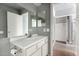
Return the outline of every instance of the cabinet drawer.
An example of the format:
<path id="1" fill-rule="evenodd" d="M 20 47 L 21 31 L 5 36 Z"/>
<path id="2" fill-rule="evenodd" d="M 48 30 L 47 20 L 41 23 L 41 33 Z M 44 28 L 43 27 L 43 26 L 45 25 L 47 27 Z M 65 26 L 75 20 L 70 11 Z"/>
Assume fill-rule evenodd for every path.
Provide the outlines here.
<path id="1" fill-rule="evenodd" d="M 41 48 L 37 50 L 32 56 L 41 56 Z"/>
<path id="2" fill-rule="evenodd" d="M 36 45 L 34 45 L 26 49 L 27 56 L 30 56 L 31 55 L 37 50 Z"/>
<path id="3" fill-rule="evenodd" d="M 39 48 L 46 42 L 43 40 L 41 41 L 37 44 L 37 47 Z"/>

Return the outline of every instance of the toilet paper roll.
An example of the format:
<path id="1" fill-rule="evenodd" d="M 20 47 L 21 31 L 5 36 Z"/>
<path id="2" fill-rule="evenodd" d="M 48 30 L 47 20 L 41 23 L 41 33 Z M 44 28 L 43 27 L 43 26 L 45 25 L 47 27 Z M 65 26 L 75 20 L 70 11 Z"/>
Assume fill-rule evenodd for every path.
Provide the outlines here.
<path id="1" fill-rule="evenodd" d="M 12 49 L 11 52 L 12 55 L 16 55 L 17 50 L 16 49 Z"/>

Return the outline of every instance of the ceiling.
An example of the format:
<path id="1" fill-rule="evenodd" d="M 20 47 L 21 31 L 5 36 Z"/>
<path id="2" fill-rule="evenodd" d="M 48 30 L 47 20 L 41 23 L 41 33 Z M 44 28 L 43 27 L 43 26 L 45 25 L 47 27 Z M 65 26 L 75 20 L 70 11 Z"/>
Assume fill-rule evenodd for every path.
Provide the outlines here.
<path id="1" fill-rule="evenodd" d="M 72 3 L 57 3 L 53 4 L 55 16 L 57 17 L 62 16 L 73 14 L 77 13 L 76 12 L 76 4 Z"/>
<path id="2" fill-rule="evenodd" d="M 32 3 L 37 7 L 38 7 L 42 5 L 42 3 Z"/>
<path id="3" fill-rule="evenodd" d="M 14 8 L 20 10 L 18 9 L 23 9 L 27 4 L 30 4 L 36 7 L 38 7 L 43 4 L 39 3 L 1 3 L 3 4 L 10 7 Z M 24 4 L 25 6 L 23 7 L 18 4 Z"/>
<path id="4" fill-rule="evenodd" d="M 58 16 L 69 15 L 69 14 L 74 14 L 76 9 L 75 9 L 75 4 L 74 3 L 53 3 L 54 11 L 55 12 L 55 16 L 59 17 Z M 17 9 L 17 10 L 21 10 L 24 11 L 24 10 L 29 10 L 29 11 L 36 12 L 36 7 L 40 7 L 40 6 L 42 7 L 41 5 L 44 5 L 43 3 L 0 3 L 0 5 L 5 5 L 5 6 L 11 7 L 11 8 Z M 45 6 L 46 6 L 46 5 Z M 44 8 L 44 7 L 43 7 Z"/>
<path id="5" fill-rule="evenodd" d="M 9 7 L 21 12 L 21 13 L 25 13 L 27 10 L 32 12 L 36 12 L 36 7 L 40 5 L 40 4 L 27 3 L 0 3 L 0 5 Z"/>
<path id="6" fill-rule="evenodd" d="M 72 3 L 56 3 L 54 4 L 53 4 L 56 11 L 62 10 L 65 9 L 74 8 L 74 5 L 76 4 Z"/>
<path id="7" fill-rule="evenodd" d="M 14 8 L 15 9 L 23 12 L 24 10 L 24 12 L 28 10 L 29 11 L 30 11 L 35 14 L 36 14 L 37 7 L 41 7 L 41 5 L 44 5 L 44 3 L 0 3 L 0 5 L 9 6 L 7 7 Z M 42 10 L 44 8 L 43 6 Z M 42 8 L 40 8 L 40 9 L 41 9 Z"/>
<path id="8" fill-rule="evenodd" d="M 25 9 L 16 3 L 0 3 L 2 5 L 4 5 L 15 9 L 20 10 Z"/>

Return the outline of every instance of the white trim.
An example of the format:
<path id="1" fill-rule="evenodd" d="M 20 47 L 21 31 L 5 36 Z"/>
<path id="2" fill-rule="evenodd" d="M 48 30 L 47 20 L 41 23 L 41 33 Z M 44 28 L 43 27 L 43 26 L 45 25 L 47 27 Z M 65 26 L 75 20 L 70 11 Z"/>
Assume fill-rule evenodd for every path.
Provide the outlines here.
<path id="1" fill-rule="evenodd" d="M 56 18 L 64 17 L 69 16 L 75 15 L 73 14 L 69 14 L 69 15 L 57 16 L 53 16 Z"/>

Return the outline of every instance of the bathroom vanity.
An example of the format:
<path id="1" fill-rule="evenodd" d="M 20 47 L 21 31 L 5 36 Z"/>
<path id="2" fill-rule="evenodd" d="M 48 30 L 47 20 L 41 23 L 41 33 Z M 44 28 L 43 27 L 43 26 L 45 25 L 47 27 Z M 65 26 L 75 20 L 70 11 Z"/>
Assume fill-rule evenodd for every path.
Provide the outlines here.
<path id="1" fill-rule="evenodd" d="M 17 40 L 11 41 L 11 44 L 15 45 L 13 46 L 15 47 L 11 49 L 11 51 L 12 55 L 17 56 L 44 56 L 48 55 L 48 37 L 46 36 L 36 36 L 34 37 L 26 38 L 22 38 Z"/>

